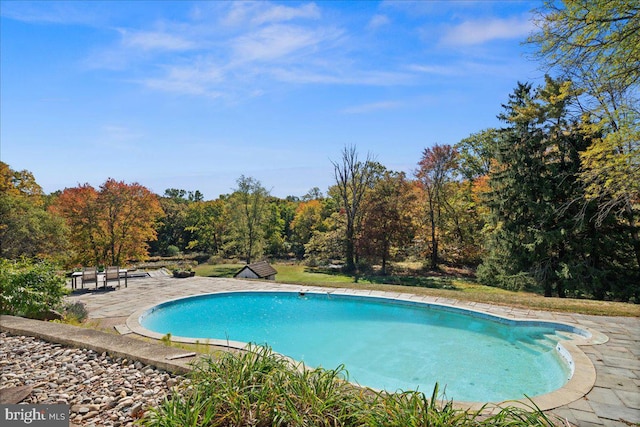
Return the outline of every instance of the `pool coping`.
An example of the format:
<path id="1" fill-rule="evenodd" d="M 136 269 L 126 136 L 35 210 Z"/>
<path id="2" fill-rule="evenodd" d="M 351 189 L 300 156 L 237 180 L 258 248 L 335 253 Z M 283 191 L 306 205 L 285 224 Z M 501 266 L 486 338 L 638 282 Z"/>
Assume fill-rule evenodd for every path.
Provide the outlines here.
<path id="1" fill-rule="evenodd" d="M 280 292 L 339 295 L 351 297 L 389 299 L 405 303 L 419 304 L 441 308 L 450 311 L 468 313 L 476 317 L 487 318 L 505 323 L 519 323 L 552 325 L 561 326 L 565 332 L 572 332 L 572 338 L 559 343 L 557 349 L 564 358 L 563 350 L 570 355 L 573 374 L 565 385 L 555 391 L 526 399 L 510 400 L 498 402 L 472 402 L 456 401 L 455 406 L 475 410 L 483 409 L 491 411 L 506 404 L 530 410 L 534 406 L 543 411 L 551 410 L 568 405 L 582 398 L 590 392 L 596 381 L 596 369 L 587 354 L 578 346 L 604 344 L 609 340 L 608 336 L 596 330 L 583 326 L 577 326 L 567 322 L 528 319 L 507 317 L 472 308 L 464 308 L 443 302 L 435 302 L 419 295 L 393 292 L 361 290 L 337 288 L 298 287 L 297 291 L 291 288 L 285 289 L 262 288 L 214 291 L 196 295 L 173 298 L 138 309 L 127 318 L 126 325 L 135 334 L 154 339 L 161 340 L 165 335 L 148 330 L 139 323 L 139 319 L 143 314 L 160 305 L 187 298 L 208 295 L 253 292 Z M 188 337 L 170 336 L 173 342 L 196 344 L 207 344 L 226 348 L 245 349 L 250 347 L 249 343 L 227 340 L 186 338 Z M 576 331 L 586 331 L 585 336 Z"/>

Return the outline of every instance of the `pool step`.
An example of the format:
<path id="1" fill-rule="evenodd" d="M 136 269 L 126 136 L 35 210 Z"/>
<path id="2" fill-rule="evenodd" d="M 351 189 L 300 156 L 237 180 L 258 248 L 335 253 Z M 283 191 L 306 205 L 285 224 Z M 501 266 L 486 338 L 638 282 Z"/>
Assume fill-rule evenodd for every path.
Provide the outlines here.
<path id="1" fill-rule="evenodd" d="M 526 350 L 535 354 L 545 353 L 555 349 L 556 343 L 552 340 L 546 337 L 540 338 L 532 337 L 528 337 L 519 340 L 519 342 L 523 347 Z"/>
<path id="2" fill-rule="evenodd" d="M 557 339 L 558 340 L 571 340 L 575 338 L 580 335 L 578 335 L 570 332 L 561 331 L 557 331 L 555 335 L 554 335 Z"/>

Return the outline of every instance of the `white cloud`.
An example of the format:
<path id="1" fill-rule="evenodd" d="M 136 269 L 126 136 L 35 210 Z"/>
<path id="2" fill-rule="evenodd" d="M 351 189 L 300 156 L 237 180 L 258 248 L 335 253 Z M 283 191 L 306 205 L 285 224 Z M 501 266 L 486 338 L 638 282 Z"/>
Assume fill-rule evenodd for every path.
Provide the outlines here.
<path id="1" fill-rule="evenodd" d="M 449 65 L 428 65 L 414 64 L 407 67 L 407 69 L 414 72 L 431 76 L 441 76 L 445 78 L 451 77 L 456 78 L 462 77 L 467 78 L 483 76 L 491 76 L 495 77 L 502 76 L 509 77 L 514 75 L 516 65 L 513 60 L 497 56 L 492 58 L 487 57 L 482 60 L 465 59 L 454 62 Z"/>
<path id="2" fill-rule="evenodd" d="M 221 20 L 221 23 L 226 26 L 247 28 L 249 26 L 259 26 L 264 24 L 268 24 L 291 21 L 298 19 L 318 19 L 321 15 L 320 9 L 313 3 L 306 4 L 299 7 L 293 7 L 281 5 L 274 5 L 267 2 L 259 1 L 240 1 L 231 3 L 229 9 Z M 201 10 L 198 15 L 201 15 Z"/>
<path id="3" fill-rule="evenodd" d="M 259 25 L 265 23 L 279 22 L 288 21 L 301 18 L 308 19 L 316 19 L 321 17 L 320 9 L 313 3 L 310 3 L 297 8 L 279 5 L 270 7 L 253 18 L 252 22 Z"/>
<path id="4" fill-rule="evenodd" d="M 387 33 L 373 31 L 363 35 L 346 26 L 338 26 L 341 21 L 322 19 L 322 9 L 314 3 L 298 5 L 243 1 L 239 2 L 202 2 L 189 9 L 189 13 L 181 19 L 160 20 L 116 30 L 119 36 L 112 45 L 94 51 L 86 62 L 90 67 L 121 71 L 126 81 L 142 85 L 149 89 L 187 95 L 222 99 L 233 102 L 266 94 L 287 84 L 303 85 L 308 84 L 374 86 L 387 86 L 409 85 L 435 77 L 455 77 L 475 72 L 461 59 L 441 64 L 436 56 L 424 57 L 420 51 L 411 52 L 409 65 L 401 62 L 404 57 L 394 53 L 394 61 L 379 61 L 384 53 L 368 56 L 368 51 L 377 48 L 375 39 Z M 449 45 L 466 45 L 482 43 L 490 40 L 516 37 L 531 28 L 525 19 L 497 19 L 468 21 L 448 29 L 440 42 Z M 390 32 L 397 31 L 392 27 L 400 23 L 389 19 L 389 13 L 371 14 L 367 27 L 373 30 L 387 26 Z M 346 112 L 357 113 L 393 107 L 383 102 L 349 108 Z"/>
<path id="5" fill-rule="evenodd" d="M 361 51 L 370 47 L 358 42 L 358 37 L 332 21 L 322 20 L 321 8 L 314 3 L 297 5 L 242 1 L 201 3 L 189 9 L 189 13 L 182 19 L 162 20 L 125 27 L 110 27 L 118 37 L 111 46 L 104 46 L 91 52 L 83 64 L 93 69 L 107 69 L 121 72 L 124 80 L 142 85 L 149 89 L 186 95 L 225 99 L 232 102 L 249 97 L 261 96 L 275 88 L 277 83 L 310 84 L 370 85 L 385 86 L 408 83 L 417 74 L 413 71 L 396 71 L 385 65 L 360 63 Z M 375 26 L 386 25 L 390 22 L 385 15 L 379 14 L 372 17 L 371 24 Z"/>
<path id="6" fill-rule="evenodd" d="M 182 29 L 169 27 L 163 30 L 134 30 L 114 27 L 113 32 L 120 35 L 119 39 L 112 46 L 96 49 L 88 55 L 82 64 L 91 69 L 127 70 L 132 64 L 148 61 L 153 61 L 155 55 L 168 52 L 173 53 L 199 49 L 198 43 L 192 41 L 197 39 L 196 34 Z"/>
<path id="7" fill-rule="evenodd" d="M 386 25 L 390 24 L 390 20 L 387 15 L 377 14 L 373 16 L 369 22 L 368 27 L 371 29 L 377 29 Z"/>
<path id="8" fill-rule="evenodd" d="M 478 45 L 495 40 L 520 38 L 529 34 L 534 28 L 533 24 L 528 18 L 515 17 L 506 19 L 497 19 L 466 21 L 458 25 L 449 28 L 441 39 L 442 44 L 448 46 L 463 46 Z"/>
<path id="9" fill-rule="evenodd" d="M 222 97 L 222 93 L 217 89 L 223 82 L 225 78 L 223 70 L 216 66 L 205 61 L 201 61 L 200 63 L 188 65 L 174 65 L 165 67 L 165 72 L 163 76 L 147 78 L 138 81 L 150 89 L 189 95 L 202 96 L 212 98 Z"/>
<path id="10" fill-rule="evenodd" d="M 255 61 L 272 60 L 284 57 L 302 49 L 312 47 L 323 41 L 326 36 L 324 33 L 289 25 L 271 25 L 260 30 L 237 38 L 232 43 L 236 58 L 241 61 Z"/>
<path id="11" fill-rule="evenodd" d="M 455 76 L 463 74 L 460 66 L 446 65 L 424 65 L 414 64 L 408 66 L 407 69 L 413 71 L 420 73 L 426 74 L 448 76 Z"/>
<path id="12" fill-rule="evenodd" d="M 105 10 L 93 10 L 86 8 L 79 2 L 35 2 L 17 1 L 13 2 L 3 1 L 1 8 L 2 16 L 12 19 L 32 23 L 41 23 L 65 25 L 94 25 L 103 19 Z"/>
<path id="13" fill-rule="evenodd" d="M 144 31 L 133 32 L 125 30 L 120 30 L 122 37 L 122 43 L 125 47 L 134 49 L 151 50 L 181 51 L 195 48 L 195 43 L 187 39 L 180 35 L 170 34 L 166 32 Z"/>

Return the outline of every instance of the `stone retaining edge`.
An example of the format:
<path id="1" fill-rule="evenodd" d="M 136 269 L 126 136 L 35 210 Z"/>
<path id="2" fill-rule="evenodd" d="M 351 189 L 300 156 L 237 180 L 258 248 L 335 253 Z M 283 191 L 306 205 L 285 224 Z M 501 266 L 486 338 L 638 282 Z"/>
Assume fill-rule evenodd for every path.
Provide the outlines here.
<path id="1" fill-rule="evenodd" d="M 167 357 L 184 355 L 185 350 L 179 349 L 124 336 L 117 335 L 67 324 L 42 321 L 6 315 L 0 315 L 0 330 L 15 335 L 31 336 L 55 343 L 77 348 L 85 348 L 101 353 L 106 353 L 115 358 L 125 358 L 143 363 L 175 374 L 184 375 L 191 371 L 190 362 L 194 359 L 166 360 Z"/>

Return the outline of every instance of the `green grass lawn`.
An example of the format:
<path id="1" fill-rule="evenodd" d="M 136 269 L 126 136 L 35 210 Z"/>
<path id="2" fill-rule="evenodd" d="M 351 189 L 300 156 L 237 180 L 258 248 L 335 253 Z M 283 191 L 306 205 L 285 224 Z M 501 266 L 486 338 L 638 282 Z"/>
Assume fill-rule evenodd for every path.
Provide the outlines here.
<path id="1" fill-rule="evenodd" d="M 598 315 L 640 317 L 640 305 L 616 302 L 563 298 L 547 298 L 531 292 L 516 292 L 494 287 L 481 285 L 471 280 L 439 275 L 429 276 L 420 275 L 382 276 L 376 275 L 355 277 L 336 270 L 325 268 L 314 268 L 298 264 L 278 263 L 273 266 L 278 272 L 275 280 L 280 283 L 330 287 L 391 291 L 502 305 L 521 308 Z M 218 264 L 216 265 L 201 265 L 196 268 L 196 275 L 207 277 L 232 277 L 245 264 Z"/>
<path id="2" fill-rule="evenodd" d="M 335 286 L 343 284 L 371 285 L 380 284 L 390 284 L 432 288 L 445 288 L 453 286 L 451 278 L 435 277 L 422 277 L 414 276 L 410 277 L 390 276 L 360 275 L 357 279 L 352 275 L 347 275 L 336 269 L 317 267 L 310 267 L 298 264 L 291 264 L 279 263 L 274 266 L 278 272 L 276 281 L 280 283 L 326 286 Z M 223 277 L 230 278 L 244 266 L 244 264 L 217 264 L 215 265 L 199 265 L 196 269 L 197 276 L 212 277 Z"/>
<path id="3" fill-rule="evenodd" d="M 274 268 L 278 271 L 277 278 L 277 282 L 294 284 L 315 285 L 332 285 L 339 284 L 354 283 L 354 278 L 337 271 L 310 268 L 302 265 L 282 264 L 274 264 Z M 199 276 L 212 277 L 225 277 L 230 278 L 244 266 L 244 264 L 218 264 L 214 265 L 201 265 L 196 268 L 196 274 Z M 372 283 L 370 282 L 361 282 L 364 283 Z"/>

